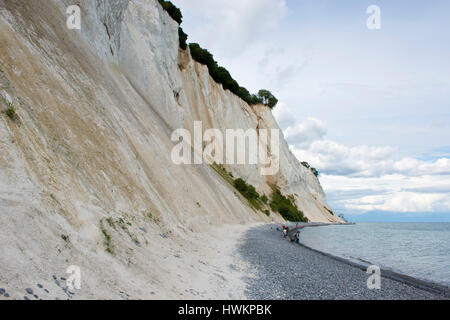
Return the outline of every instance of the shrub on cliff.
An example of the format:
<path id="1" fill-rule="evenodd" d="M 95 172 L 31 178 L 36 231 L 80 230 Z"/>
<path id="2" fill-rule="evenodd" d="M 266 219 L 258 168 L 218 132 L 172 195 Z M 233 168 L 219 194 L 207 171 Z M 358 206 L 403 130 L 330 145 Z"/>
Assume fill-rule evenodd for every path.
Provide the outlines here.
<path id="1" fill-rule="evenodd" d="M 214 68 L 212 72 L 212 76 L 215 81 L 222 84 L 224 88 L 224 89 L 229 90 L 234 93 L 238 94 L 240 88 L 238 82 L 232 78 L 229 72 L 223 67 L 218 67 Z"/>
<path id="2" fill-rule="evenodd" d="M 260 194 L 256 191 L 255 187 L 251 185 L 246 183 L 243 179 L 239 178 L 235 180 L 233 182 L 234 187 L 247 199 L 249 203 L 254 209 L 263 211 L 262 210 L 262 206 L 263 204 L 260 198 Z"/>
<path id="3" fill-rule="evenodd" d="M 311 167 L 308 162 L 304 162 L 306 161 L 300 163 L 302 164 L 302 165 L 307 168 L 310 169 Z"/>
<path id="4" fill-rule="evenodd" d="M 268 198 L 265 194 L 261 197 L 261 201 L 265 204 L 269 203 L 268 202 Z"/>
<path id="5" fill-rule="evenodd" d="M 6 105 L 9 107 L 3 112 L 12 120 L 15 121 L 19 119 L 19 118 L 14 107 L 12 103 L 8 101 L 6 101 Z"/>
<path id="6" fill-rule="evenodd" d="M 259 194 L 256 190 L 254 186 L 251 185 L 246 183 L 243 179 L 239 178 L 233 181 L 235 182 L 233 183 L 235 187 L 243 196 L 249 200 L 254 200 L 259 199 L 260 195 Z"/>
<path id="7" fill-rule="evenodd" d="M 248 199 L 252 199 L 255 200 L 259 198 L 260 197 L 259 193 L 258 193 L 253 185 L 247 185 L 247 189 L 246 196 Z"/>
<path id="8" fill-rule="evenodd" d="M 311 165 L 307 162 L 301 162 L 302 165 L 308 169 L 310 169 L 315 176 L 318 177 L 319 175 L 319 173 L 317 169 L 310 166 Z"/>
<path id="9" fill-rule="evenodd" d="M 214 59 L 212 54 L 207 50 L 200 47 L 201 46 L 197 43 L 190 43 L 189 46 L 191 53 L 192 58 L 196 61 L 207 66 L 209 70 L 211 74 L 211 70 L 217 67 L 217 63 Z"/>
<path id="10" fill-rule="evenodd" d="M 183 30 L 180 26 L 178 29 L 179 39 L 179 45 L 181 49 L 186 50 L 187 48 L 187 42 L 188 36 Z"/>
<path id="11" fill-rule="evenodd" d="M 272 210 L 280 213 L 282 217 L 288 221 L 299 222 L 308 222 L 308 218 L 304 217 L 303 212 L 298 209 L 294 202 L 293 198 L 289 197 L 285 197 L 285 196 L 281 194 L 280 190 L 276 189 L 272 195 L 272 200 L 270 206 Z"/>
<path id="12" fill-rule="evenodd" d="M 16 120 L 18 117 L 14 107 L 10 106 L 5 112 L 6 115 L 12 120 Z"/>
<path id="13" fill-rule="evenodd" d="M 246 102 L 250 105 L 262 104 L 263 103 L 262 101 L 257 95 L 253 94 L 249 97 L 249 100 L 247 101 Z"/>
<path id="14" fill-rule="evenodd" d="M 179 8 L 177 7 L 171 2 L 170 1 L 158 0 L 161 5 L 165 11 L 169 14 L 169 16 L 179 24 L 181 24 L 182 23 L 182 19 L 183 17 L 181 12 Z"/>
<path id="15" fill-rule="evenodd" d="M 277 105 L 278 101 L 278 100 L 270 91 L 266 90 L 261 90 L 258 92 L 258 96 L 263 103 L 265 105 L 272 109 Z"/>
<path id="16" fill-rule="evenodd" d="M 247 191 L 247 185 L 245 181 L 243 179 L 239 178 L 235 180 L 234 183 L 235 188 L 241 193 L 243 194 L 244 193 Z"/>

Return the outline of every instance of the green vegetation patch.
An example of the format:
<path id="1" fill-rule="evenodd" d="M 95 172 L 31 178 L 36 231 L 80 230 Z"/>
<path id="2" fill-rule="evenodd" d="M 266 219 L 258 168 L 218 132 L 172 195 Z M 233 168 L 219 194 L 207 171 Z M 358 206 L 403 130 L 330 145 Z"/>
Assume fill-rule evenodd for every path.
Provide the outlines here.
<path id="1" fill-rule="evenodd" d="M 282 217 L 288 221 L 297 222 L 308 222 L 308 219 L 304 216 L 303 212 L 298 209 L 295 203 L 293 196 L 289 196 L 287 197 L 283 195 L 279 189 L 274 189 L 272 196 L 272 200 L 270 206 L 274 212 L 279 212 Z"/>
<path id="2" fill-rule="evenodd" d="M 266 195 L 262 195 L 264 196 L 261 196 L 261 201 L 265 204 L 269 203 L 268 202 L 268 197 Z"/>
<path id="3" fill-rule="evenodd" d="M 19 119 L 19 117 L 17 113 L 16 114 L 16 110 L 12 103 L 4 99 L 5 104 L 7 105 L 7 109 L 4 112 L 8 117 L 9 118 L 13 121 L 15 121 Z"/>
<path id="4" fill-rule="evenodd" d="M 226 171 L 226 170 L 222 165 L 214 163 L 211 167 L 226 181 L 231 185 L 236 188 L 237 191 L 248 200 L 250 206 L 257 210 L 262 211 L 265 204 L 263 201 L 263 197 L 268 198 L 264 195 L 262 198 L 256 190 L 254 186 L 247 183 L 241 178 L 234 179 L 232 174 Z"/>
<path id="5" fill-rule="evenodd" d="M 234 181 L 234 185 L 235 187 L 245 198 L 255 200 L 260 198 L 260 194 L 256 191 L 255 187 L 251 185 L 246 183 L 243 179 L 239 178 L 235 180 Z"/>
<path id="6" fill-rule="evenodd" d="M 108 231 L 104 228 L 101 229 L 103 235 L 105 239 L 104 243 L 106 247 L 106 251 L 111 254 L 114 254 L 114 252 L 111 241 L 111 235 L 107 232 Z"/>
<path id="7" fill-rule="evenodd" d="M 181 49 L 186 50 L 187 48 L 187 42 L 188 36 L 183 30 L 180 26 L 178 29 L 179 39 L 179 45 Z"/>
<path id="8" fill-rule="evenodd" d="M 171 2 L 170 1 L 158 0 L 161 5 L 165 11 L 169 14 L 169 16 L 179 24 L 181 24 L 182 23 L 182 19 L 183 17 L 180 9 L 177 7 Z"/>
<path id="9" fill-rule="evenodd" d="M 257 210 L 263 211 L 262 210 L 262 206 L 263 204 L 260 198 L 259 194 L 256 190 L 254 186 L 247 183 L 243 180 L 243 179 L 239 178 L 233 181 L 233 186 L 240 192 L 242 196 L 247 199 L 250 205 Z"/>
<path id="10" fill-rule="evenodd" d="M 137 246 L 140 246 L 140 242 L 136 236 L 132 233 L 130 231 L 128 228 L 128 226 L 132 226 L 133 225 L 129 222 L 126 222 L 123 218 L 119 218 L 118 223 L 120 227 L 130 238 Z"/>
<path id="11" fill-rule="evenodd" d="M 15 120 L 18 118 L 17 114 L 14 107 L 12 106 L 10 106 L 5 112 L 6 114 L 10 119 L 14 121 Z"/>
<path id="12" fill-rule="evenodd" d="M 234 185 L 234 180 L 231 173 L 228 173 L 224 167 L 221 164 L 213 163 L 211 166 L 222 178 L 232 185 Z"/>
<path id="13" fill-rule="evenodd" d="M 155 224 L 159 225 L 161 222 L 159 218 L 155 216 L 150 212 L 148 212 L 147 215 L 148 218 Z"/>
<path id="14" fill-rule="evenodd" d="M 308 162 L 301 162 L 302 165 L 308 169 L 310 169 L 315 176 L 318 177 L 319 175 L 319 173 L 317 169 L 310 166 Z"/>

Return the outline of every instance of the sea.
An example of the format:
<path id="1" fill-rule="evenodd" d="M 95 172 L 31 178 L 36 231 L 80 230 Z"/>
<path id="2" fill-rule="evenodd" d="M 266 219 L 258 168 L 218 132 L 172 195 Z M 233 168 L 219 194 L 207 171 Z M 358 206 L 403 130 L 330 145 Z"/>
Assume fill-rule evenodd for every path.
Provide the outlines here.
<path id="1" fill-rule="evenodd" d="M 314 249 L 350 260 L 357 261 L 379 266 L 381 270 L 387 269 L 420 279 L 433 282 L 450 287 L 450 223 L 411 223 L 358 223 L 354 225 L 336 225 L 304 228 L 301 233 L 300 242 Z"/>

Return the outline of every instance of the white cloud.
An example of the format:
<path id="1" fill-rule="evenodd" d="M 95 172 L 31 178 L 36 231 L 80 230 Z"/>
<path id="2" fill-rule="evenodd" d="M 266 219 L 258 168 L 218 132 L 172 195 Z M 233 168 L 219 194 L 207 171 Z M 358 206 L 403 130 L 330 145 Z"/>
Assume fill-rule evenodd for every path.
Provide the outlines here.
<path id="1" fill-rule="evenodd" d="M 361 146 L 350 147 L 328 140 L 322 140 L 320 141 L 315 141 L 307 148 L 303 149 L 293 148 L 292 151 L 298 158 L 309 162 L 318 169 L 323 172 L 331 174 L 373 177 L 379 177 L 382 175 L 399 173 L 408 176 L 437 175 L 450 174 L 450 158 L 441 158 L 434 161 L 424 161 L 412 158 L 406 158 L 398 159 L 398 148 L 386 146 L 382 147 L 368 146 L 363 145 Z"/>
<path id="2" fill-rule="evenodd" d="M 365 195 L 370 194 L 391 194 L 404 191 L 422 193 L 447 193 L 450 188 L 450 175 L 429 175 L 408 177 L 408 176 L 397 174 L 369 177 L 342 176 L 336 175 L 323 174 L 320 179 L 322 183 L 328 191 L 335 193 L 347 194 L 351 196 L 358 193 L 362 190 Z"/>
<path id="3" fill-rule="evenodd" d="M 450 174 L 450 158 L 441 158 L 433 162 L 426 162 L 422 161 L 412 158 L 405 158 L 396 162 L 393 167 L 395 171 L 406 174 L 411 175 L 441 174 Z"/>
<path id="4" fill-rule="evenodd" d="M 399 173 L 408 176 L 435 175 L 450 174 L 450 158 L 441 158 L 434 161 L 424 161 L 409 157 L 405 158 L 398 158 L 398 148 L 389 146 L 372 146 L 362 145 L 350 147 L 336 142 L 325 139 L 327 131 L 325 123 L 317 119 L 309 118 L 297 124 L 292 121 L 283 132 L 294 154 L 299 160 L 308 162 L 321 171 L 328 174 L 343 175 L 365 176 L 368 177 Z M 281 116 L 277 114 L 277 117 L 290 118 L 290 113 L 283 110 Z"/>
<path id="5" fill-rule="evenodd" d="M 450 212 L 450 175 L 433 175 L 415 176 L 411 177 L 399 174 L 394 174 L 377 177 L 360 177 L 329 175 L 322 175 L 321 180 L 322 184 L 331 198 L 335 198 L 333 205 L 340 212 L 349 213 L 364 213 L 370 211 L 407 212 L 417 212 L 421 213 L 430 212 L 437 212 L 446 213 Z"/>
<path id="6" fill-rule="evenodd" d="M 307 161 L 322 173 L 320 180 L 327 194 L 337 198 L 334 204 L 335 208 L 344 212 L 362 213 L 372 211 L 407 212 L 450 212 L 450 158 L 442 158 L 432 161 L 424 161 L 409 157 L 398 159 L 398 149 L 390 146 L 371 146 L 363 145 L 350 147 L 333 141 L 325 140 L 327 130 L 324 122 L 313 118 L 309 118 L 295 125 L 292 120 L 284 132 L 295 156 L 301 161 Z M 289 118 L 289 113 L 285 110 L 275 116 Z"/>
<path id="7" fill-rule="evenodd" d="M 286 129 L 287 136 L 300 139 L 296 141 L 288 138 L 293 153 L 299 160 L 308 162 L 313 166 L 322 172 L 330 174 L 344 175 L 375 176 L 389 172 L 393 172 L 394 159 L 396 154 L 397 148 L 386 146 L 380 147 L 361 145 L 362 146 L 349 147 L 342 144 L 324 139 L 326 131 L 322 122 L 315 122 L 316 125 L 312 125 L 311 120 L 309 119 L 297 126 L 293 127 L 292 132 L 299 133 L 295 135 L 289 134 L 290 128 Z"/>
<path id="8" fill-rule="evenodd" d="M 344 206 L 346 209 L 362 211 L 378 211 L 401 212 L 448 212 L 450 209 L 450 194 L 431 194 L 423 193 L 401 192 L 388 195 L 375 195 L 367 196 L 356 199 L 347 200 Z"/>
<path id="9" fill-rule="evenodd" d="M 195 34 L 202 38 L 194 40 L 208 45 L 215 52 L 220 52 L 223 57 L 239 55 L 252 43 L 264 36 L 264 33 L 274 28 L 287 13 L 287 6 L 285 0 L 249 0 L 241 1 L 215 0 L 213 6 L 210 0 L 174 0 L 174 3 L 180 7 L 184 15 L 190 19 L 185 19 L 185 24 L 190 28 L 188 34 Z M 201 18 L 198 24 L 194 22 L 196 18 Z M 197 32 L 200 28 L 202 32 Z"/>
<path id="10" fill-rule="evenodd" d="M 323 139 L 327 132 L 325 123 L 317 119 L 313 118 L 309 118 L 304 121 L 296 125 L 292 126 L 288 126 L 284 133 L 285 137 L 290 145 L 292 145 L 298 148 L 310 146 L 313 142 Z"/>
<path id="11" fill-rule="evenodd" d="M 295 119 L 292 112 L 288 106 L 282 101 L 280 101 L 272 112 L 280 128 L 287 128 L 287 127 L 295 125 Z"/>

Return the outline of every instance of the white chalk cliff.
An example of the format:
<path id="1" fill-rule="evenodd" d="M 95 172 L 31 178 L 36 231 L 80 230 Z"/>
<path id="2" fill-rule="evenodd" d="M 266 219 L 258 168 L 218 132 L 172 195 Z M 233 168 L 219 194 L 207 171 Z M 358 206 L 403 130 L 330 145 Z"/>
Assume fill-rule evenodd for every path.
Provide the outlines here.
<path id="1" fill-rule="evenodd" d="M 78 0 L 82 16 L 81 30 L 68 30 L 66 8 L 74 2 L 67 0 L 42 0 L 24 1 L 0 0 L 0 112 L 13 105 L 19 118 L 14 122 L 3 111 L 0 115 L 0 286 L 6 288 L 16 298 L 22 298 L 24 289 L 41 283 L 51 293 L 42 293 L 44 298 L 66 297 L 67 293 L 54 281 L 53 276 L 60 277 L 71 264 L 81 266 L 84 287 L 76 297 L 91 298 L 127 298 L 179 298 L 179 293 L 188 290 L 183 297 L 239 297 L 224 294 L 227 290 L 215 291 L 217 286 L 228 288 L 233 281 L 233 268 L 225 270 L 230 261 L 221 262 L 215 248 L 230 235 L 222 230 L 225 225 L 232 231 L 239 225 L 259 222 L 282 221 L 280 216 L 272 212 L 270 217 L 251 208 L 243 197 L 208 165 L 176 165 L 171 161 L 172 131 L 180 127 L 192 130 L 194 121 L 203 121 L 203 129 L 252 128 L 279 128 L 270 110 L 262 105 L 252 107 L 211 79 L 206 66 L 194 62 L 188 51 L 179 50 L 178 26 L 161 7 L 157 0 Z M 254 185 L 260 193 L 270 194 L 272 185 L 277 185 L 285 195 L 294 195 L 297 205 L 312 222 L 341 222 L 328 205 L 318 179 L 294 157 L 284 139 L 280 145 L 280 172 L 274 176 L 260 176 L 259 166 L 225 166 L 230 172 Z M 199 233 L 223 228 L 204 239 Z M 220 257 L 229 249 L 224 247 Z"/>

